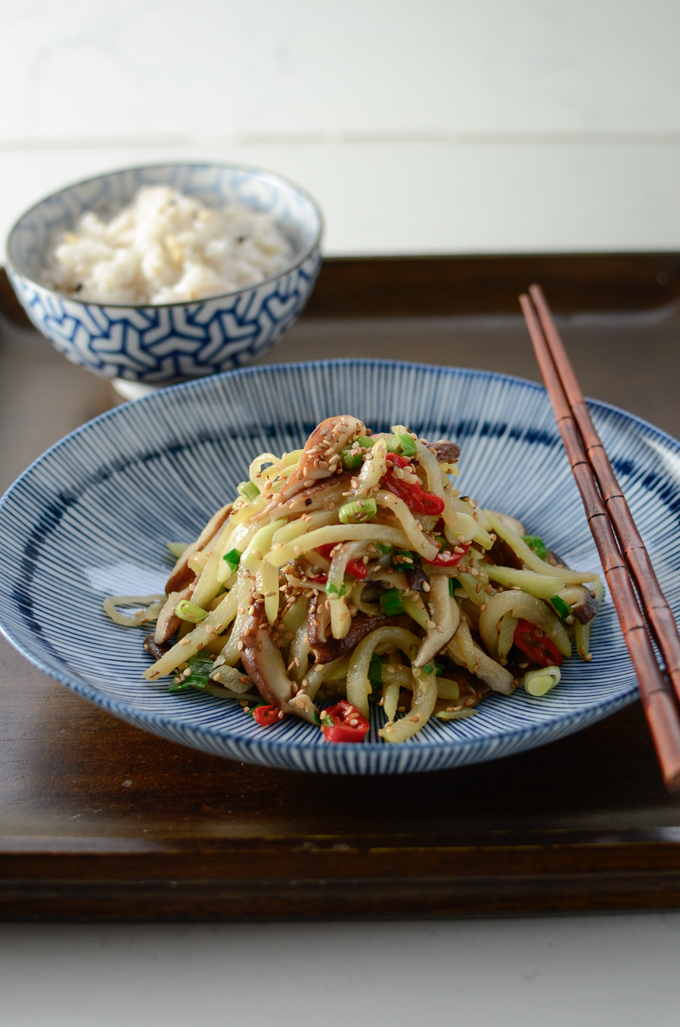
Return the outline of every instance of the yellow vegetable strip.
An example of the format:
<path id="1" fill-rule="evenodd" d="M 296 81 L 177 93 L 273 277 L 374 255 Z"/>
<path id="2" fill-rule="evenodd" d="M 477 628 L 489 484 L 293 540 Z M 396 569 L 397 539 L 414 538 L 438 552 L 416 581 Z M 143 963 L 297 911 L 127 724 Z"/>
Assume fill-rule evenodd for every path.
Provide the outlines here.
<path id="1" fill-rule="evenodd" d="M 449 597 L 448 578 L 440 574 L 431 574 L 430 583 L 429 603 L 431 618 L 426 625 L 428 632 L 425 638 L 421 640 L 419 651 L 413 665 L 421 668 L 426 664 L 447 644 L 454 634 L 460 621 L 460 609 L 454 598 Z"/>
<path id="2" fill-rule="evenodd" d="M 369 717 L 368 697 L 371 687 L 368 677 L 368 670 L 371 658 L 375 649 L 380 643 L 389 642 L 399 647 L 410 659 L 414 659 L 420 643 L 419 639 L 411 632 L 402 628 L 387 626 L 376 629 L 368 634 L 356 647 L 351 657 L 347 678 L 347 698 L 364 716 Z"/>
<path id="3" fill-rule="evenodd" d="M 414 683 L 413 702 L 410 710 L 401 720 L 394 722 L 388 722 L 380 732 L 381 736 L 388 742 L 395 743 L 403 742 L 421 730 L 433 712 L 437 698 L 437 692 L 436 677 L 434 671 L 428 674 L 421 667 L 414 675 Z"/>
<path id="4" fill-rule="evenodd" d="M 265 558 L 275 566 L 279 567 L 312 550 L 326 544 L 355 540 L 377 541 L 400 548 L 408 548 L 408 539 L 402 531 L 382 525 L 366 524 L 344 525 L 340 524 L 316 529 L 293 541 L 272 549 Z"/>
<path id="5" fill-rule="evenodd" d="M 159 677 L 169 674 L 178 667 L 180 663 L 185 662 L 197 653 L 205 644 L 224 631 L 226 627 L 236 616 L 238 603 L 235 589 L 226 594 L 222 602 L 209 615 L 206 619 L 199 624 L 187 635 L 144 672 L 143 676 L 148 680 L 155 680 Z"/>
<path id="6" fill-rule="evenodd" d="M 404 501 L 390 492 L 381 489 L 374 497 L 377 504 L 390 509 L 395 513 L 402 526 L 410 544 L 409 548 L 413 549 L 427 560 L 433 560 L 439 551 L 437 545 L 426 538 L 420 525 L 416 520 Z"/>
<path id="7" fill-rule="evenodd" d="M 251 598 L 251 590 L 254 585 L 254 581 L 250 573 L 243 568 L 239 568 L 237 583 L 228 595 L 234 596 L 236 608 L 236 617 L 230 635 L 221 651 L 227 665 L 233 666 L 237 663 L 241 655 L 238 645 L 242 628 L 247 617 Z"/>
<path id="8" fill-rule="evenodd" d="M 565 584 L 577 584 L 594 581 L 598 576 L 589 572 L 574 571 L 563 567 L 555 567 L 539 558 L 537 554 L 510 528 L 493 511 L 485 510 L 487 515 L 493 526 L 493 531 L 509 545 L 526 566 L 537 573 L 554 577 L 563 580 Z"/>
<path id="9" fill-rule="evenodd" d="M 540 628 L 549 636 L 563 656 L 567 657 L 571 656 L 571 642 L 557 615 L 543 602 L 535 597 L 521 591 L 514 590 L 496 594 L 488 598 L 486 609 L 480 615 L 479 629 L 482 640 L 490 656 L 494 659 L 498 659 L 498 635 L 497 624 L 506 612 L 510 612 L 518 619 L 524 619 Z"/>
<path id="10" fill-rule="evenodd" d="M 547 600 L 556 595 L 564 585 L 563 581 L 557 577 L 540 574 L 530 570 L 520 570 L 508 567 L 485 565 L 485 570 L 489 578 L 508 588 L 518 586 L 525 592 L 538 598 Z"/>

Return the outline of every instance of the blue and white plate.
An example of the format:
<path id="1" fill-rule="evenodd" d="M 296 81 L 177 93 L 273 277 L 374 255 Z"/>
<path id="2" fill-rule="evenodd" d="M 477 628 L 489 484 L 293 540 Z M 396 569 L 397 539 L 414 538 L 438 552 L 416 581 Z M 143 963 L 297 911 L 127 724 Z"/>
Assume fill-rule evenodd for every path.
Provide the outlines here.
<path id="1" fill-rule="evenodd" d="M 370 734 L 363 745 L 329 745 L 315 726 L 291 717 L 270 729 L 260 728 L 236 703 L 197 693 L 168 694 L 168 678 L 150 685 L 141 676 L 149 661 L 141 646 L 144 630 L 113 625 L 101 611 L 107 593 L 145 594 L 161 591 L 171 561 L 164 542 L 193 540 L 214 510 L 233 495 L 252 458 L 263 450 L 279 452 L 300 447 L 317 422 L 334 413 L 354 413 L 377 432 L 403 422 L 423 437 L 456 439 L 462 447 L 460 487 L 483 504 L 516 515 L 574 567 L 600 571 L 598 558 L 544 390 L 526 381 L 485 372 L 373 361 L 350 360 L 251 368 L 179 386 L 112 410 L 66 437 L 30 467 L 0 502 L 0 624 L 12 643 L 37 666 L 84 697 L 130 723 L 177 742 L 226 757 L 284 768 L 333 773 L 401 773 L 456 766 L 500 757 L 546 743 L 587 726 L 631 702 L 637 695 L 636 683 L 611 602 L 607 601 L 593 628 L 593 662 L 565 661 L 561 685 L 542 699 L 518 691 L 511 697 L 493 696 L 483 702 L 476 717 L 452 723 L 430 723 L 408 743 L 390 746 L 377 738 L 384 714 L 374 708 Z M 674 613 L 680 613 L 680 444 L 648 424 L 603 403 L 590 406 Z"/>

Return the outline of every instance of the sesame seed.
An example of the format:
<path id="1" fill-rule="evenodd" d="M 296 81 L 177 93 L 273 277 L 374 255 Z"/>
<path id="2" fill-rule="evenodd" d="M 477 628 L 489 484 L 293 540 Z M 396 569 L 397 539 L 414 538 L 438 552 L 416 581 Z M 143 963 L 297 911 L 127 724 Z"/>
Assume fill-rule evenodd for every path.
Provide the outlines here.
<path id="1" fill-rule="evenodd" d="M 180 641 L 180 645 L 184 646 L 190 644 L 191 640 L 187 635 L 185 638 L 184 638 Z"/>
<path id="2" fill-rule="evenodd" d="M 244 643 L 243 641 L 239 641 L 237 645 L 238 652 L 239 651 L 243 651 L 245 647 Z"/>
<path id="3" fill-rule="evenodd" d="M 432 589 L 429 583 L 430 582 L 424 581 L 422 585 L 424 592 L 428 592 Z"/>
<path id="4" fill-rule="evenodd" d="M 436 626 L 435 622 L 431 620 L 428 619 L 426 622 L 426 626 L 428 630 L 434 630 Z"/>
<path id="5" fill-rule="evenodd" d="M 591 653 L 587 653 L 584 658 L 586 662 L 590 662 L 592 659 L 592 655 Z"/>
<path id="6" fill-rule="evenodd" d="M 415 723 L 419 723 L 421 717 L 417 714 L 410 718 L 411 722 Z"/>
<path id="7" fill-rule="evenodd" d="M 479 608 L 481 612 L 483 612 L 487 609 L 487 605 L 486 603 L 482 603 Z"/>

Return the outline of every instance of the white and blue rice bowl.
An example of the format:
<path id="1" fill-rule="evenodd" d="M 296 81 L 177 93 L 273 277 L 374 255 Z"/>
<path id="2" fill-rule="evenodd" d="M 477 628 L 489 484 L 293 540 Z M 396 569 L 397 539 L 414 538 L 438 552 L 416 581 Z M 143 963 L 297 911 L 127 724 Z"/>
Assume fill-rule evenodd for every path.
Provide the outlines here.
<path id="1" fill-rule="evenodd" d="M 495 694 L 483 701 L 475 717 L 450 723 L 430 722 L 408 742 L 391 746 L 377 737 L 385 714 L 372 705 L 370 732 L 363 744 L 328 744 L 316 726 L 290 716 L 272 728 L 262 728 L 235 703 L 194 691 L 169 694 L 167 678 L 149 684 L 141 676 L 151 659 L 141 646 L 146 629 L 114 625 L 101 610 L 105 595 L 161 593 L 171 560 L 165 542 L 193 540 L 214 510 L 233 496 L 253 457 L 262 451 L 285 452 L 301 446 L 314 426 L 326 416 L 351 411 L 377 432 L 403 422 L 425 438 L 455 438 L 462 448 L 458 486 L 485 505 L 512 513 L 574 567 L 600 571 L 599 560 L 545 392 L 535 384 L 498 374 L 391 362 L 350 360 L 250 368 L 178 386 L 114 409 L 67 436 L 31 466 L 0 501 L 0 625 L 13 645 L 39 668 L 110 713 L 172 741 L 226 757 L 281 768 L 329 773 L 378 774 L 433 770 L 499 758 L 554 741 L 610 715 L 638 697 L 636 682 L 612 603 L 607 596 L 592 633 L 592 663 L 565 659 L 561 684 L 543 698 L 531 697 L 521 687 L 510 697 Z M 680 613 L 680 444 L 655 428 L 606 404 L 591 402 L 591 410 L 675 616 Z"/>
<path id="2" fill-rule="evenodd" d="M 60 190 L 32 207 L 14 225 L 7 240 L 7 270 L 15 291 L 31 322 L 68 359 L 101 376 L 155 386 L 211 375 L 247 364 L 276 344 L 302 311 L 313 288 L 321 262 L 322 217 L 318 206 L 301 188 L 272 173 L 250 168 L 207 163 L 203 164 L 170 164 L 126 169 L 95 177 Z M 238 202 L 270 215 L 291 244 L 295 255 L 288 268 L 258 284 L 199 301 L 137 306 L 81 302 L 40 285 L 41 275 L 56 234 L 72 227 L 83 212 L 93 210 L 107 219 L 130 202 L 141 185 L 168 184 L 212 207 Z"/>

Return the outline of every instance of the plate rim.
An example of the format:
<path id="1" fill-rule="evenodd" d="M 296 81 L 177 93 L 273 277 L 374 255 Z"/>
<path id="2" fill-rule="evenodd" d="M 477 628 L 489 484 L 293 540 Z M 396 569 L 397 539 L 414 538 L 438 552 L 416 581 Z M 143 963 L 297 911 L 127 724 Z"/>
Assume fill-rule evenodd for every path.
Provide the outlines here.
<path id="1" fill-rule="evenodd" d="M 358 367 L 399 368 L 422 371 L 439 376 L 462 375 L 473 379 L 501 381 L 535 391 L 546 392 L 542 384 L 510 374 L 481 369 L 376 358 L 334 358 L 325 360 L 265 364 L 236 369 L 163 388 L 154 393 L 114 407 L 79 426 L 57 441 L 32 462 L 0 498 L 0 523 L 8 502 L 19 487 L 29 479 L 42 464 L 74 439 L 86 435 L 96 427 L 118 417 L 129 407 L 160 402 L 158 398 L 182 392 L 201 391 L 215 381 L 257 375 L 271 371 L 289 373 L 301 370 L 351 366 Z M 168 729 L 183 735 L 191 733 L 214 739 L 230 740 L 248 752 L 263 753 L 273 749 L 284 752 L 304 752 L 325 751 L 296 740 L 289 741 L 268 736 L 262 739 L 235 735 L 230 731 L 188 721 L 179 721 L 168 715 L 140 709 L 118 699 L 112 699 L 91 686 L 46 665 L 40 656 L 31 652 L 16 638 L 0 611 L 0 632 L 20 654 L 45 674 L 105 711 L 129 723 L 147 726 L 155 735 L 160 732 L 153 727 Z M 557 732 L 557 738 L 571 732 L 558 730 L 584 715 L 587 721 L 582 727 L 589 726 L 633 702 L 640 696 L 634 682 L 629 688 L 581 714 L 566 710 L 549 721 L 511 729 L 501 735 L 484 738 L 459 738 L 453 746 L 449 739 L 431 739 L 423 746 L 408 746 L 410 753 L 418 751 L 439 753 L 443 750 L 465 751 L 497 740 L 510 744 L 510 754 L 549 744 L 552 738 L 537 742 L 529 741 L 537 734 Z M 612 404 L 587 398 L 590 409 L 610 413 L 651 433 L 680 455 L 680 441 L 644 419 Z M 368 756 L 391 750 L 384 743 L 368 742 L 359 747 Z M 343 743 L 332 747 L 337 752 L 357 751 L 357 745 Z M 520 750 L 513 750 L 511 742 L 519 737 L 531 742 Z M 256 763 L 272 763 L 257 758 Z M 377 774 L 396 772 L 376 770 Z M 487 759 L 502 758 L 492 754 Z"/>

